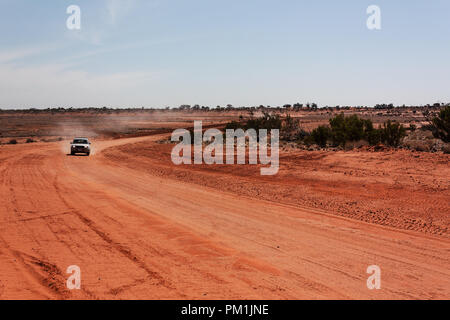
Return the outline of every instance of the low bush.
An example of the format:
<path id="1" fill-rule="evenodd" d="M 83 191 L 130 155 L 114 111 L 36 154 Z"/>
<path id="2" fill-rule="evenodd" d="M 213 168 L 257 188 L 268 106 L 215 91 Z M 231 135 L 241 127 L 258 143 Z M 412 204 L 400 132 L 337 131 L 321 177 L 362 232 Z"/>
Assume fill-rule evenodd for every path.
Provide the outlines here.
<path id="1" fill-rule="evenodd" d="M 445 108 L 440 111 L 438 115 L 434 117 L 431 121 L 430 126 L 434 136 L 439 139 L 447 143 L 450 142 L 450 106 L 446 106 Z"/>
<path id="2" fill-rule="evenodd" d="M 372 132 L 376 129 L 374 129 L 371 120 L 360 119 L 358 116 L 354 115 L 346 117 L 342 114 L 341 114 L 329 120 L 331 129 L 331 137 L 332 141 L 335 146 L 345 146 L 346 142 L 364 140 L 369 141 L 373 141 L 373 145 L 377 143 L 376 135 Z"/>
<path id="3" fill-rule="evenodd" d="M 230 129 L 235 130 L 240 128 L 244 128 L 245 126 L 245 124 L 243 124 L 240 122 L 234 121 L 232 121 L 228 123 L 225 126 L 225 130 Z"/>
<path id="4" fill-rule="evenodd" d="M 368 131 L 366 134 L 366 139 L 371 146 L 376 145 L 382 142 L 382 137 L 381 130 L 377 129 L 375 129 Z"/>
<path id="5" fill-rule="evenodd" d="M 325 147 L 327 145 L 327 141 L 329 140 L 332 135 L 332 131 L 331 130 L 328 126 L 323 126 L 323 125 L 314 129 L 311 133 L 311 140 L 321 147 Z"/>
<path id="6" fill-rule="evenodd" d="M 384 123 L 382 128 L 380 129 L 381 131 L 381 138 L 382 142 L 390 146 L 392 146 L 397 147 L 400 143 L 403 137 L 405 137 L 406 133 L 406 129 L 399 123 L 394 121 L 388 120 L 388 121 Z"/>
<path id="7" fill-rule="evenodd" d="M 312 135 L 311 134 L 311 133 L 306 131 L 302 129 L 300 129 L 296 132 L 295 136 L 295 140 L 298 141 L 303 141 Z"/>
<path id="8" fill-rule="evenodd" d="M 246 124 L 244 129 L 255 129 L 258 133 L 258 130 L 263 129 L 270 131 L 273 129 L 277 129 L 280 130 L 282 126 L 282 121 L 279 115 L 272 115 L 266 112 L 264 112 L 262 117 L 254 119 L 249 119 Z"/>
<path id="9" fill-rule="evenodd" d="M 264 112 L 263 116 L 259 118 L 253 119 L 249 119 L 246 123 L 242 122 L 232 121 L 225 125 L 225 130 L 230 129 L 236 130 L 237 129 L 243 129 L 244 131 L 249 129 L 253 129 L 257 131 L 261 129 L 265 129 L 270 132 L 272 129 L 276 129 L 280 130 L 282 127 L 282 121 L 279 115 L 272 115 L 266 112 Z"/>
<path id="10" fill-rule="evenodd" d="M 382 143 L 391 146 L 397 147 L 406 133 L 406 129 L 402 125 L 397 122 L 393 122 L 389 120 L 383 124 L 382 128 L 375 129 L 371 120 L 366 119 L 362 119 L 354 115 L 346 117 L 342 114 L 341 114 L 329 120 L 330 126 L 319 126 L 311 132 L 311 137 L 308 141 L 312 141 L 322 147 L 325 147 L 329 141 L 334 146 L 340 146 L 345 148 L 347 143 L 350 147 L 364 145 L 363 141 L 367 141 L 368 144 L 375 145 Z"/>

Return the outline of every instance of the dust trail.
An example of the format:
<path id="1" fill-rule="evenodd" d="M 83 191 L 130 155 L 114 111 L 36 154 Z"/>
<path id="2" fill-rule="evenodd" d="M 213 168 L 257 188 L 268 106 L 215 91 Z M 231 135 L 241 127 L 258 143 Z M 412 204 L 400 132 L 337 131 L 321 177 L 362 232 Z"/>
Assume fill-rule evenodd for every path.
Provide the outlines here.
<path id="1" fill-rule="evenodd" d="M 52 135 L 61 137 L 61 138 L 65 139 L 59 143 L 60 151 L 65 154 L 70 154 L 70 142 L 76 137 L 85 137 L 91 140 L 99 135 L 98 134 L 93 127 L 95 127 L 91 121 L 83 122 L 77 119 L 75 120 L 70 119 L 70 120 L 61 121 L 57 123 L 55 128 L 51 132 Z"/>
<path id="2" fill-rule="evenodd" d="M 133 112 L 111 111 L 107 113 L 84 113 L 78 114 L 62 119 L 55 121 L 48 135 L 63 138 L 65 142 L 59 145 L 62 153 L 70 153 L 70 146 L 69 141 L 76 137 L 84 137 L 90 139 L 92 143 L 92 155 L 96 154 L 95 141 L 98 140 L 112 138 L 117 138 L 142 132 L 147 133 L 150 131 L 165 128 L 184 127 L 188 127 L 192 126 L 194 120 L 213 121 L 201 113 L 191 113 L 187 119 L 185 115 L 181 113 L 158 111 L 133 113 Z"/>
<path id="3" fill-rule="evenodd" d="M 144 128 L 148 129 L 152 122 L 159 121 L 164 118 L 159 115 L 155 115 L 155 113 L 135 114 L 127 114 L 117 113 L 119 114 L 79 115 L 74 118 L 64 119 L 57 122 L 54 128 L 50 131 L 50 135 L 55 136 L 62 137 L 65 141 L 59 144 L 61 152 L 68 154 L 70 153 L 70 142 L 76 137 L 83 137 L 87 138 L 92 142 L 91 149 L 91 156 L 96 154 L 95 140 L 99 140 L 103 138 L 108 138 L 136 132 Z"/>

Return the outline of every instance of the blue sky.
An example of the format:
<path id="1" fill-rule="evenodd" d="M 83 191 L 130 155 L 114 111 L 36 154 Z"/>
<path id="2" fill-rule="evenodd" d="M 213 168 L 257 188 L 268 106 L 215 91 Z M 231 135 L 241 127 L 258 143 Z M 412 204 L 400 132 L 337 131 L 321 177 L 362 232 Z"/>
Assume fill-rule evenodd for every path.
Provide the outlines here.
<path id="1" fill-rule="evenodd" d="M 236 106 L 264 104 L 274 106 L 297 102 L 315 102 L 321 105 L 373 105 L 377 103 L 422 104 L 437 102 L 450 102 L 450 1 L 446 0 L 371 0 L 314 1 L 288 0 L 144 0 L 39 0 L 0 0 L 0 108 L 109 106 L 154 107 L 177 106 L 181 104 L 196 104 L 213 106 L 231 104 Z M 81 8 L 81 30 L 68 30 L 66 8 L 73 3 Z M 373 3 L 381 8 L 381 30 L 368 30 L 366 8 Z"/>

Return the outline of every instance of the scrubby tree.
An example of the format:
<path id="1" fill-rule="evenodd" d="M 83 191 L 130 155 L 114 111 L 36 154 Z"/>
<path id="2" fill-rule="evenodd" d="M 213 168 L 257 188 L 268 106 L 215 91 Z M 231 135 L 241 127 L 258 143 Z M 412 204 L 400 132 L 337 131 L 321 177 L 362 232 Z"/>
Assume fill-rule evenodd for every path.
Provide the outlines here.
<path id="1" fill-rule="evenodd" d="M 315 129 L 311 133 L 311 138 L 314 142 L 323 147 L 325 146 L 328 140 L 331 140 L 332 144 L 336 146 L 340 146 L 344 147 L 347 142 L 363 140 L 367 141 L 371 145 L 375 145 L 382 142 L 390 146 L 397 147 L 406 133 L 405 129 L 399 122 L 386 121 L 381 129 L 375 129 L 371 120 L 367 119 L 362 119 L 355 115 L 345 117 L 344 114 L 340 114 L 329 120 L 331 126 L 321 126 Z"/>
<path id="2" fill-rule="evenodd" d="M 431 121 L 431 126 L 433 134 L 436 138 L 443 140 L 445 142 L 450 142 L 450 106 L 446 106 L 445 108 L 440 111 L 438 115 L 434 117 Z"/>
<path id="3" fill-rule="evenodd" d="M 383 142 L 390 146 L 394 146 L 395 147 L 399 145 L 401 141 L 401 140 L 406 134 L 406 129 L 399 123 L 394 121 L 388 120 L 388 121 L 384 123 L 382 128 L 381 129 L 381 138 Z"/>
<path id="4" fill-rule="evenodd" d="M 329 121 L 331 128 L 331 138 L 333 142 L 334 145 L 345 145 L 346 139 L 345 117 L 344 114 L 340 114 L 335 117 L 330 119 Z"/>
<path id="5" fill-rule="evenodd" d="M 225 130 L 230 129 L 234 130 L 242 128 L 244 128 L 244 125 L 241 123 L 236 121 L 232 121 L 228 123 L 225 126 Z"/>
<path id="6" fill-rule="evenodd" d="M 325 147 L 331 135 L 331 131 L 329 127 L 327 126 L 323 126 L 323 125 L 314 129 L 311 133 L 311 137 L 314 142 L 321 147 Z"/>
<path id="7" fill-rule="evenodd" d="M 366 140 L 374 144 L 378 143 L 373 125 L 371 120 L 361 119 L 355 115 L 345 117 L 344 114 L 340 114 L 335 117 L 329 120 L 331 129 L 331 138 L 334 145 L 345 146 L 346 142 L 353 141 Z"/>
<path id="8" fill-rule="evenodd" d="M 279 115 L 272 115 L 266 112 L 264 112 L 262 117 L 258 118 L 251 118 L 245 122 L 231 121 L 225 125 L 225 129 L 234 129 L 232 130 L 241 129 L 245 130 L 250 129 L 254 129 L 257 131 L 261 129 L 266 129 L 270 132 L 273 129 L 282 129 L 282 121 Z"/>
<path id="9" fill-rule="evenodd" d="M 299 127 L 299 123 L 298 119 L 292 118 L 289 114 L 287 115 L 282 128 L 283 131 L 288 132 L 296 131 Z"/>
<path id="10" fill-rule="evenodd" d="M 281 129 L 282 123 L 282 121 L 279 115 L 273 115 L 267 112 L 264 112 L 262 117 L 255 119 L 249 119 L 245 127 L 245 129 L 254 129 L 257 131 L 260 129 L 267 129 L 269 132 L 273 129 Z"/>
<path id="11" fill-rule="evenodd" d="M 375 145 L 379 144 L 382 140 L 382 137 L 381 130 L 377 129 L 372 129 L 366 133 L 366 138 L 367 142 L 371 145 Z"/>

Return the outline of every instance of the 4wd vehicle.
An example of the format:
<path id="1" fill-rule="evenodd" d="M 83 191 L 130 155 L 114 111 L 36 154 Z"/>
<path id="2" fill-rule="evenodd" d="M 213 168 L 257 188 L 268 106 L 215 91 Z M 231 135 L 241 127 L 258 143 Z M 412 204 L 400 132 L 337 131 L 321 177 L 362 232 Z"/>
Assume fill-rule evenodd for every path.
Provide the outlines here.
<path id="1" fill-rule="evenodd" d="M 71 155 L 75 155 L 77 153 L 84 153 L 89 156 L 90 154 L 91 148 L 90 146 L 91 144 L 87 138 L 75 138 L 71 143 Z"/>

